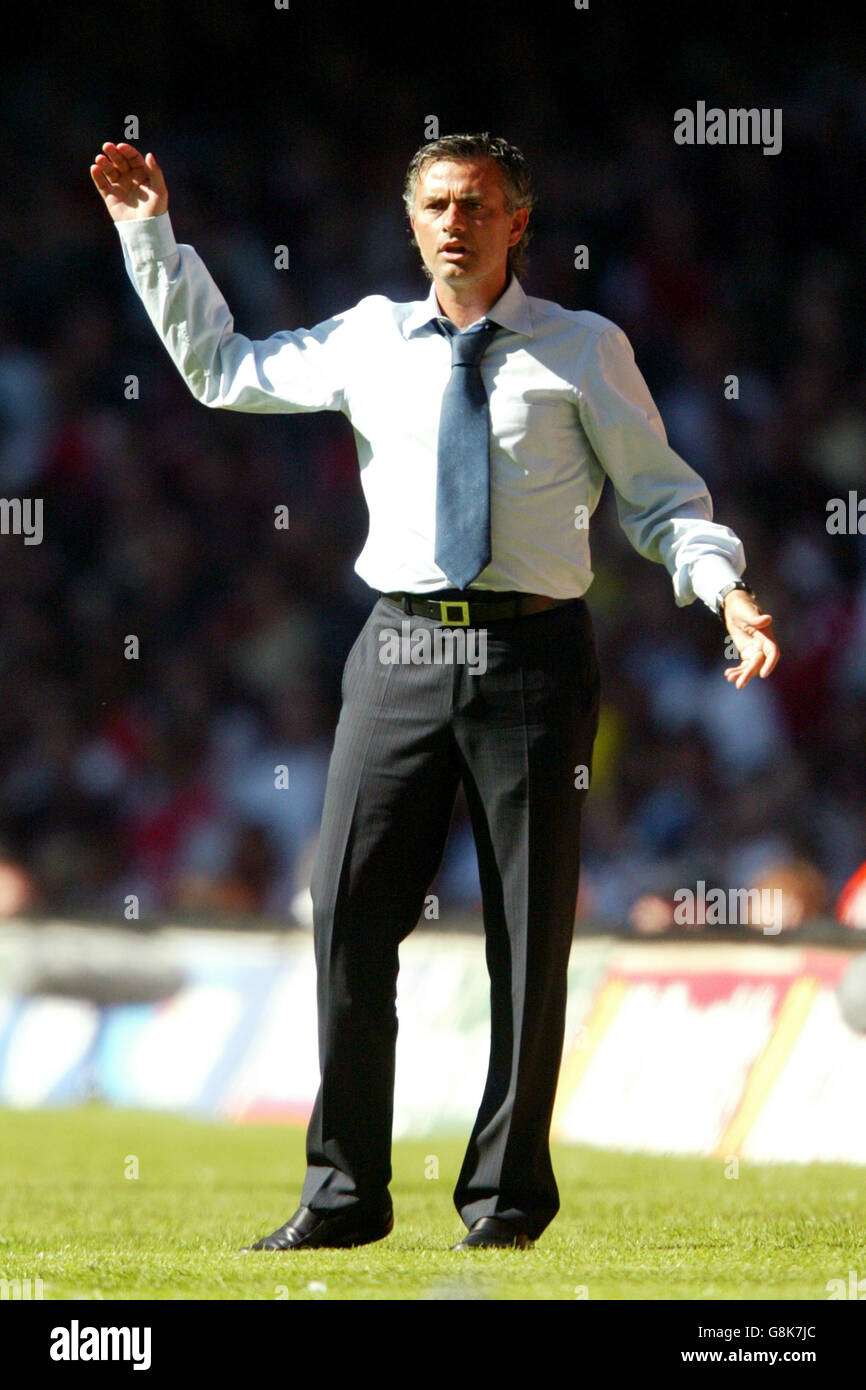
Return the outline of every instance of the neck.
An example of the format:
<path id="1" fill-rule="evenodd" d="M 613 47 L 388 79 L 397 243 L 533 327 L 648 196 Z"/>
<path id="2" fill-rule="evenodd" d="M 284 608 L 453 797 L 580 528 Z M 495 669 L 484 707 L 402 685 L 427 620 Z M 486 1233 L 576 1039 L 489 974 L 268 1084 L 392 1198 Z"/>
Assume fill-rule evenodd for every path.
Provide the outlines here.
<path id="1" fill-rule="evenodd" d="M 503 294 L 510 280 L 510 272 L 506 270 L 487 281 L 470 285 L 461 285 L 436 279 L 435 284 L 437 302 L 441 310 L 459 329 L 463 330 L 484 316 Z"/>

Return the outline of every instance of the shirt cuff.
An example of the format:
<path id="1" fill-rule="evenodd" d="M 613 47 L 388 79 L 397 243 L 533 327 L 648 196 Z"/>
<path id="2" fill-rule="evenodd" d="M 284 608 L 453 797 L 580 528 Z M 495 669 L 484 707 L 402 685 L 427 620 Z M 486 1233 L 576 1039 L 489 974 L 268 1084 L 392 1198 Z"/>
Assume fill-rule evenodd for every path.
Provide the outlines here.
<path id="1" fill-rule="evenodd" d="M 147 218 L 116 221 L 115 226 L 134 266 L 142 266 L 150 262 L 166 259 L 176 252 L 177 245 L 168 212 Z"/>
<path id="2" fill-rule="evenodd" d="M 742 573 L 725 557 L 714 555 L 708 555 L 698 559 L 693 563 L 690 578 L 693 591 L 715 614 L 718 595 L 725 584 L 731 583 L 742 578 Z"/>

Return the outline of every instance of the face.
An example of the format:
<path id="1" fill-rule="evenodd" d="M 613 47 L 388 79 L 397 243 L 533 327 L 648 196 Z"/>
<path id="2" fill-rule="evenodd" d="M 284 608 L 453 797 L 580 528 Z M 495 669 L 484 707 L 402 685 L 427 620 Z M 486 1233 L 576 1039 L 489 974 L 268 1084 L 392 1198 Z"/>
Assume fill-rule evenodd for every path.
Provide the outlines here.
<path id="1" fill-rule="evenodd" d="M 504 188 L 500 171 L 495 162 L 488 159 L 460 161 L 442 159 L 429 164 L 422 169 L 416 184 L 414 213 L 410 222 L 424 262 L 434 279 L 454 286 L 500 278 L 505 274 L 509 248 L 519 242 L 528 221 L 529 209 L 521 209 L 512 214 L 506 213 Z"/>

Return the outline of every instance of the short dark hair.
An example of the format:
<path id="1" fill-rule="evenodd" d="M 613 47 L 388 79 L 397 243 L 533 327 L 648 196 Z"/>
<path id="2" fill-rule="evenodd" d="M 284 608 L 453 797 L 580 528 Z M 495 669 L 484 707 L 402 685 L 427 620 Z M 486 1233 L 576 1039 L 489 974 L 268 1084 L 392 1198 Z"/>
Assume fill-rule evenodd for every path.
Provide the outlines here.
<path id="1" fill-rule="evenodd" d="M 527 162 L 521 151 L 501 138 L 485 132 L 476 134 L 456 134 L 438 138 L 421 146 L 412 157 L 406 175 L 403 197 L 407 215 L 413 215 L 417 181 L 421 172 L 429 163 L 439 160 L 467 161 L 482 158 L 491 159 L 499 168 L 503 179 L 506 211 L 510 214 L 524 207 L 531 211 L 535 201 Z M 518 278 L 523 274 L 527 260 L 526 251 L 531 234 L 528 224 L 522 237 L 509 251 L 508 268 Z M 429 278 L 430 273 L 425 264 L 424 270 Z"/>

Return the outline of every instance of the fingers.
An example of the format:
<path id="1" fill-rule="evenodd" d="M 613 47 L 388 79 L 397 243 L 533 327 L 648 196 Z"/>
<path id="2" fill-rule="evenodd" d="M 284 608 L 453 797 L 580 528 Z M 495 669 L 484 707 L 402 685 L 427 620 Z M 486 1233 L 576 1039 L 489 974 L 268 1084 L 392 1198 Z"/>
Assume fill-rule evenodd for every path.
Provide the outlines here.
<path id="1" fill-rule="evenodd" d="M 725 678 L 739 689 L 744 688 L 755 674 L 759 674 L 762 679 L 768 676 L 776 666 L 779 658 L 779 648 L 772 630 L 772 614 L 756 611 L 746 616 L 742 614 L 731 614 L 727 625 L 729 634 L 733 639 L 741 658 L 739 665 L 726 669 Z"/>
<path id="2" fill-rule="evenodd" d="M 120 173 L 127 173 L 132 174 L 144 170 L 144 161 L 140 153 L 131 145 L 125 142 L 118 144 L 111 142 L 105 142 L 101 148 L 110 164 Z"/>
<path id="3" fill-rule="evenodd" d="M 740 689 L 744 688 L 755 674 L 759 674 L 762 679 L 768 676 L 775 667 L 780 655 L 778 645 L 765 635 L 755 642 L 741 649 L 741 662 L 736 666 L 727 668 L 724 673 L 726 679 Z"/>
<path id="4" fill-rule="evenodd" d="M 126 143 L 117 146 L 112 142 L 104 142 L 101 153 L 96 156 L 93 167 L 97 168 L 103 176 L 103 184 L 96 184 L 102 192 L 107 185 L 109 191 L 117 192 L 119 190 L 126 192 L 143 184 L 148 184 L 151 176 L 148 167 L 139 152 L 132 146 Z"/>
<path id="5" fill-rule="evenodd" d="M 133 178 L 125 161 L 123 169 L 106 153 L 97 154 L 90 172 L 97 170 L 101 180 L 96 184 L 100 191 L 120 195 L 127 193 L 136 186 L 137 181 Z"/>
<path id="6" fill-rule="evenodd" d="M 167 189 L 164 177 L 161 169 L 155 157 L 152 153 L 148 153 L 145 158 L 145 162 L 146 170 L 149 171 L 149 185 L 159 193 L 167 196 Z"/>
<path id="7" fill-rule="evenodd" d="M 779 659 L 779 648 L 775 641 L 771 639 L 765 639 L 762 644 L 763 648 L 764 658 L 760 673 L 762 678 L 766 677 L 775 667 Z"/>
<path id="8" fill-rule="evenodd" d="M 761 653 L 756 653 L 742 660 L 739 665 L 725 671 L 726 678 L 735 685 L 738 690 L 744 688 L 756 673 L 761 661 Z"/>
<path id="9" fill-rule="evenodd" d="M 103 197 L 109 196 L 113 191 L 113 186 L 100 166 L 93 164 L 90 169 L 90 173 L 93 181 L 97 189 Z"/>

